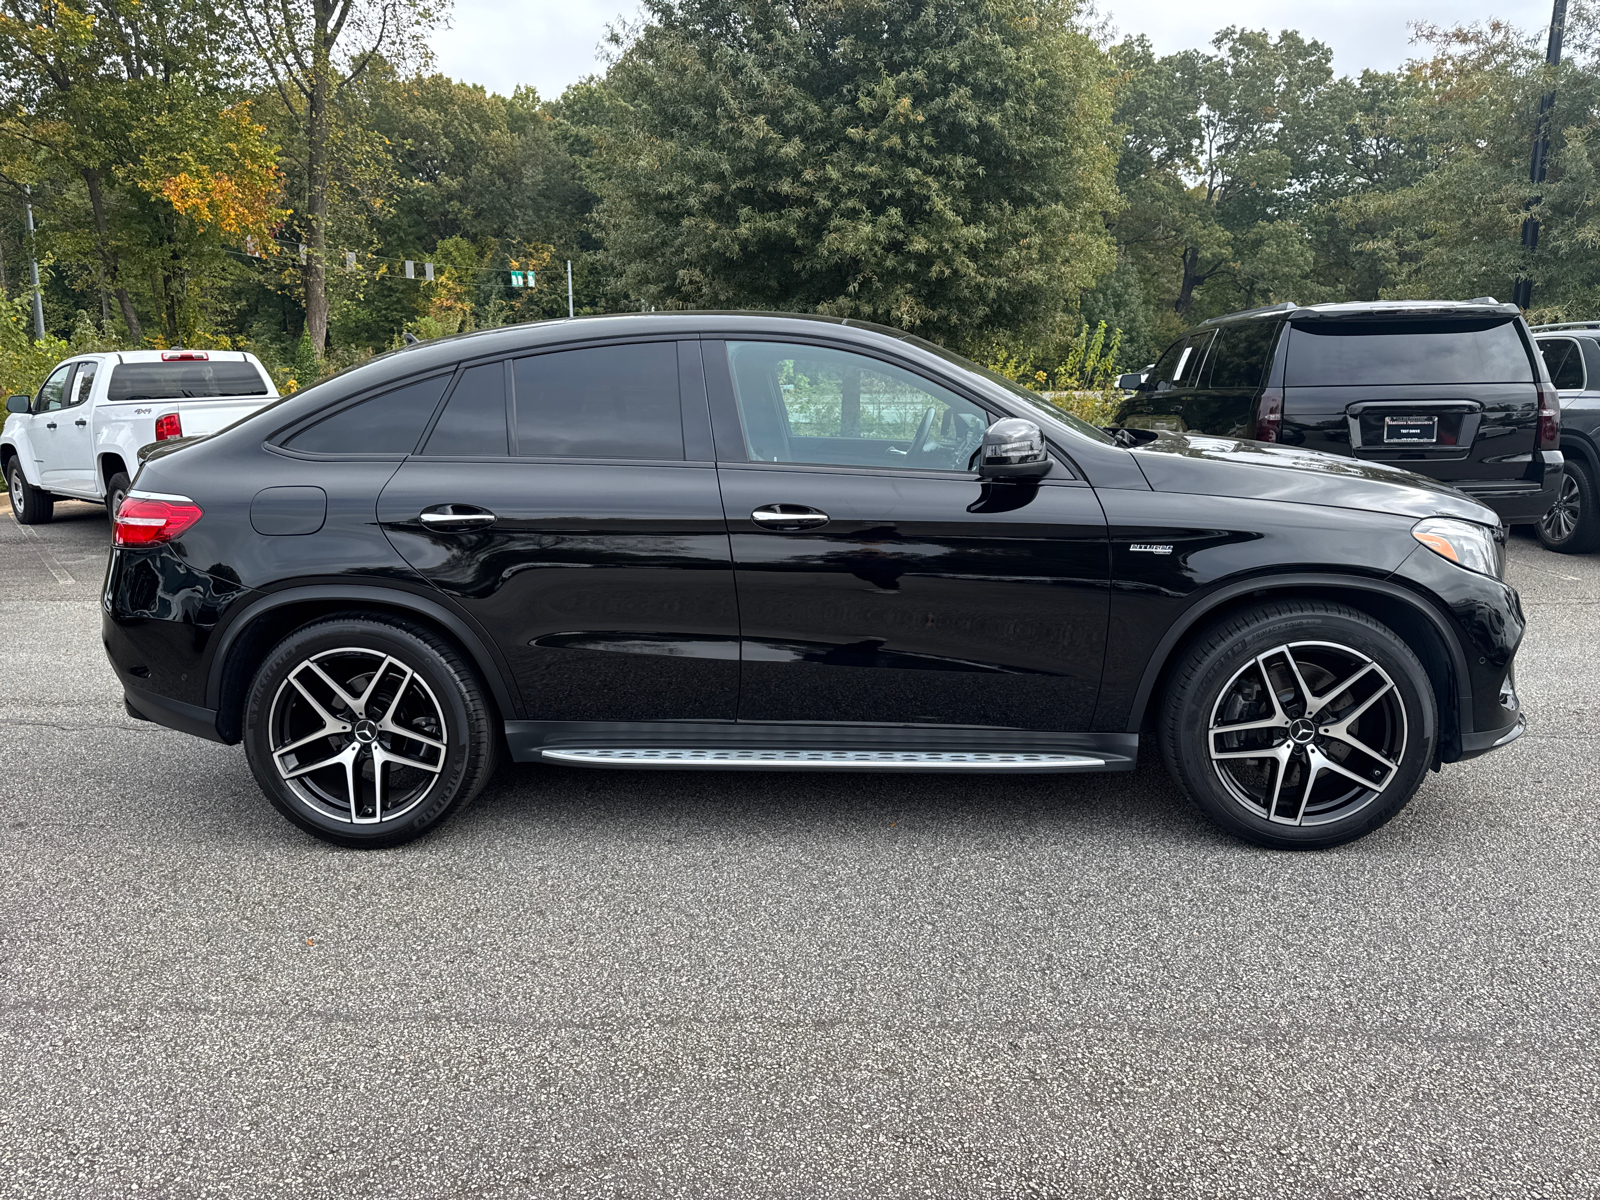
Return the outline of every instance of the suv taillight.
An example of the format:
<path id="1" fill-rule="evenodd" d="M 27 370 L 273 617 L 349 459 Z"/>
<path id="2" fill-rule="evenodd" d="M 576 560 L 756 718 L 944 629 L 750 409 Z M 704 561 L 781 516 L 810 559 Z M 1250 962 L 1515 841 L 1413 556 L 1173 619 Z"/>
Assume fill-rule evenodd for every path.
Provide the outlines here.
<path id="1" fill-rule="evenodd" d="M 152 499 L 130 494 L 123 500 L 114 517 L 114 544 L 118 546 L 148 546 L 170 541 L 194 525 L 203 515 L 203 509 L 187 499 Z"/>
<path id="2" fill-rule="evenodd" d="M 180 415 L 176 413 L 167 413 L 158 418 L 155 423 L 155 438 L 157 442 L 183 437 Z"/>
<path id="3" fill-rule="evenodd" d="M 1258 403 L 1257 416 L 1253 438 L 1265 442 L 1277 442 L 1282 418 L 1282 406 L 1283 400 L 1281 392 L 1269 390 L 1262 393 Z"/>
<path id="4" fill-rule="evenodd" d="M 1538 389 L 1539 411 L 1539 450 L 1556 450 L 1560 448 L 1561 416 L 1559 402 L 1559 394 L 1551 384 L 1540 382 Z"/>

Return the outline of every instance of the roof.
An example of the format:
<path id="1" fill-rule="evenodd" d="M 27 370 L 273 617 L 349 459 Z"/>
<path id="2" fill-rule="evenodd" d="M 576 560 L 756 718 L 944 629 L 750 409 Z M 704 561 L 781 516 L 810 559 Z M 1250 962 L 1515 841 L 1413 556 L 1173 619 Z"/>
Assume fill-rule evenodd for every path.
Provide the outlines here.
<path id="1" fill-rule="evenodd" d="M 1600 321 L 1552 323 L 1532 326 L 1532 331 L 1536 334 L 1563 332 L 1590 331 L 1600 331 Z"/>
<path id="2" fill-rule="evenodd" d="M 1202 326 L 1281 315 L 1293 319 L 1356 319 L 1414 315 L 1421 316 L 1472 315 L 1515 315 L 1521 312 L 1516 305 L 1487 296 L 1465 301 L 1439 300 L 1392 300 L 1333 302 L 1304 306 L 1290 302 L 1223 315 L 1201 322 Z"/>

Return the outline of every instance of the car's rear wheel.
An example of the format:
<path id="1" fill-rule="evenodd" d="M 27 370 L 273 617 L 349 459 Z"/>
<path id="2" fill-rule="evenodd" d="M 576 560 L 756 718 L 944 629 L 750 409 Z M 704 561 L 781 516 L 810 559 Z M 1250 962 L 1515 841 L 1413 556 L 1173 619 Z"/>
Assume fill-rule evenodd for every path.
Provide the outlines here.
<path id="1" fill-rule="evenodd" d="M 115 472 L 107 482 L 106 505 L 109 515 L 114 521 L 118 509 L 132 487 L 127 475 L 122 472 Z"/>
<path id="2" fill-rule="evenodd" d="M 1587 464 L 1569 456 L 1559 488 L 1556 501 L 1535 526 L 1539 540 L 1548 550 L 1565 553 L 1585 553 L 1600 549 L 1600 513 L 1597 509 L 1596 481 Z"/>
<path id="3" fill-rule="evenodd" d="M 406 622 L 354 614 L 329 617 L 285 637 L 256 672 L 247 703 L 245 745 L 252 771 L 276 807 L 295 824 L 329 842 L 360 848 L 396 846 L 420 836 L 468 803 L 493 773 L 498 742 L 490 704 L 473 669 L 450 644 L 426 628 Z"/>
<path id="4" fill-rule="evenodd" d="M 1360 838 L 1390 820 L 1412 798 L 1435 754 L 1436 728 L 1433 688 L 1419 660 L 1395 633 L 1367 615 L 1340 605 L 1306 601 L 1283 601 L 1250 608 L 1210 627 L 1198 637 L 1172 675 L 1161 726 L 1162 746 L 1170 770 L 1192 800 L 1221 828 L 1260 845 L 1278 848 L 1325 848 Z"/>
<path id="5" fill-rule="evenodd" d="M 8 497 L 13 515 L 18 524 L 30 525 L 49 523 L 53 515 L 54 496 L 50 492 L 34 487 L 27 482 L 19 462 L 13 460 L 7 472 Z"/>

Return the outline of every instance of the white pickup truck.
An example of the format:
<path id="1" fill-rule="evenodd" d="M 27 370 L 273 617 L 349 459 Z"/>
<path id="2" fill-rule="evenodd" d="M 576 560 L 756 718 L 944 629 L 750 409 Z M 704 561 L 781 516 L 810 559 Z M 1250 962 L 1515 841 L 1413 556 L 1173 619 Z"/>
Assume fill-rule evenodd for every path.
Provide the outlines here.
<path id="1" fill-rule="evenodd" d="M 138 449 L 156 441 L 213 433 L 274 401 L 278 396 L 270 377 L 255 356 L 244 352 L 175 349 L 100 353 L 77 356 L 56 366 L 35 396 L 11 396 L 6 403 L 6 419 L 0 431 L 0 473 L 6 480 L 13 514 L 20 524 L 48 523 L 56 496 L 104 502 L 113 515 L 139 466 Z"/>

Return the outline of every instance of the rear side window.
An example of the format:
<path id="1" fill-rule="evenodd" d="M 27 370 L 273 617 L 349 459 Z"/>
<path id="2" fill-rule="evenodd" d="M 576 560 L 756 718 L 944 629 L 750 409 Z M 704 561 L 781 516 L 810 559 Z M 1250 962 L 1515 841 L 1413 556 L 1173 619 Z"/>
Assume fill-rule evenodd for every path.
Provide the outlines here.
<path id="1" fill-rule="evenodd" d="M 238 396 L 263 396 L 268 394 L 267 383 L 255 366 L 246 361 L 170 362 L 123 363 L 113 367 L 108 387 L 108 401 L 115 402 L 172 399 L 201 399 Z"/>
<path id="2" fill-rule="evenodd" d="M 661 342 L 561 351 L 516 360 L 513 370 L 516 454 L 523 456 L 539 456 L 683 460 L 684 451 L 675 342 Z"/>
<path id="3" fill-rule="evenodd" d="M 1216 389 L 1255 389 L 1263 386 L 1280 322 L 1254 320 L 1224 326 L 1218 330 L 1211 354 L 1212 367 L 1208 387 Z"/>
<path id="4" fill-rule="evenodd" d="M 450 375 L 442 375 L 398 388 L 346 408 L 302 431 L 286 443 L 286 448 L 305 452 L 331 454 L 412 454 L 449 380 Z"/>
<path id="5" fill-rule="evenodd" d="M 1208 331 L 1192 334 L 1169 347 L 1158 361 L 1150 376 L 1147 386 L 1162 391 L 1183 387 L 1194 387 L 1202 367 L 1206 348 L 1212 337 L 1212 331 Z"/>
<path id="6" fill-rule="evenodd" d="M 508 453 L 505 365 L 502 361 L 465 369 L 428 441 L 425 452 L 429 455 L 504 456 Z"/>
<path id="7" fill-rule="evenodd" d="M 1350 321 L 1295 322 L 1286 365 L 1286 383 L 1291 386 L 1346 385 L 1375 386 L 1477 383 L 1532 383 L 1534 378 L 1532 363 L 1511 317 L 1466 320 Z"/>
<path id="8" fill-rule="evenodd" d="M 1575 340 L 1566 338 L 1541 339 L 1537 344 L 1547 366 L 1552 382 L 1557 389 L 1566 390 L 1581 389 L 1585 387 L 1585 369 L 1579 345 Z"/>

